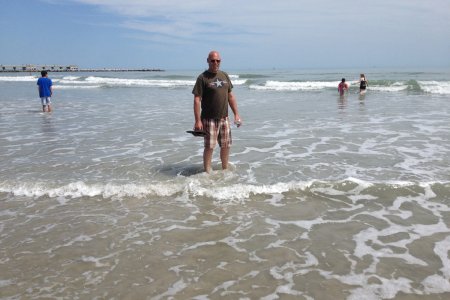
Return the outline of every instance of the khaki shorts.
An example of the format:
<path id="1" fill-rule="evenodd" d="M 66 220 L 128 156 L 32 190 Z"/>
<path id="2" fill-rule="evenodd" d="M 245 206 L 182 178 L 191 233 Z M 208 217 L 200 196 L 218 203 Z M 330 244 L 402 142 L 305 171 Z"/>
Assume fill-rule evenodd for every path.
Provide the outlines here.
<path id="1" fill-rule="evenodd" d="M 230 125 L 228 117 L 220 119 L 202 119 L 203 126 L 203 130 L 207 133 L 204 139 L 204 147 L 213 149 L 218 141 L 220 147 L 228 148 L 231 146 L 232 142 L 231 132 Z"/>

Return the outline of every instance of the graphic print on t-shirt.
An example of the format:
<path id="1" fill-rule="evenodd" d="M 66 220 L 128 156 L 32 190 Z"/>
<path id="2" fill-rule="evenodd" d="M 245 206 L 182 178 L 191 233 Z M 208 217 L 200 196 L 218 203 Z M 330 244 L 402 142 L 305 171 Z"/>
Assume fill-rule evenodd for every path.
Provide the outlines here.
<path id="1" fill-rule="evenodd" d="M 209 83 L 209 86 L 212 88 L 217 88 L 226 86 L 227 82 L 225 81 L 223 81 L 218 78 L 216 78 L 216 80 L 212 82 Z"/>

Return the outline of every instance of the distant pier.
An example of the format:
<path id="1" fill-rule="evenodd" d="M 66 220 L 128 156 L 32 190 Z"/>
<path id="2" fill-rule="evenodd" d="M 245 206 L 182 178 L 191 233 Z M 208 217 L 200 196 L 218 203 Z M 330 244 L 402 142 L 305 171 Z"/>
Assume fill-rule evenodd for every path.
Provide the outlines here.
<path id="1" fill-rule="evenodd" d="M 76 65 L 34 65 L 28 64 L 26 65 L 0 65 L 0 72 L 39 72 L 45 70 L 49 72 L 160 72 L 165 70 L 160 69 L 148 68 L 80 68 Z"/>

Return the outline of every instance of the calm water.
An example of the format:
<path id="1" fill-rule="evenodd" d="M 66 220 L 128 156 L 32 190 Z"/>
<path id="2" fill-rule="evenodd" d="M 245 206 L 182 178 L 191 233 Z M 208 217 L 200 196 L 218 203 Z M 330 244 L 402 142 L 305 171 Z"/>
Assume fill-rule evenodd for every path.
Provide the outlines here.
<path id="1" fill-rule="evenodd" d="M 42 113 L 36 87 L 37 74 L 0 74 L 0 241 L 0 298 L 5 299 L 220 299 L 448 299 L 450 295 L 450 71 L 366 71 L 369 87 L 366 95 L 360 95 L 356 82 L 360 71 L 230 71 L 244 126 L 234 129 L 230 171 L 221 171 L 217 150 L 213 158 L 214 172 L 209 175 L 202 172 L 202 139 L 186 134 L 194 125 L 192 86 L 199 71 L 119 73 L 50 73 L 54 83 L 53 114 Z M 337 84 L 343 76 L 351 83 L 349 94 L 342 98 L 337 95 Z"/>

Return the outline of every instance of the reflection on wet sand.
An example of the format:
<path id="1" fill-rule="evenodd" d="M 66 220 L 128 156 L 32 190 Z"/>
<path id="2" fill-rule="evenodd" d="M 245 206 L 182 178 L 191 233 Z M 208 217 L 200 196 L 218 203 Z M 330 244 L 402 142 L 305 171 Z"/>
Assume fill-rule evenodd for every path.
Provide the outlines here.
<path id="1" fill-rule="evenodd" d="M 347 96 L 345 95 L 340 95 L 338 101 L 338 109 L 345 109 L 347 106 Z"/>
<path id="2" fill-rule="evenodd" d="M 52 121 L 52 115 L 47 113 L 45 113 L 44 115 L 43 113 L 41 127 L 43 133 L 48 134 L 54 134 L 56 131 L 54 125 Z"/>
<path id="3" fill-rule="evenodd" d="M 362 92 L 360 92 L 359 95 L 359 99 L 360 101 L 364 101 L 365 99 L 366 92 L 364 91 Z"/>

